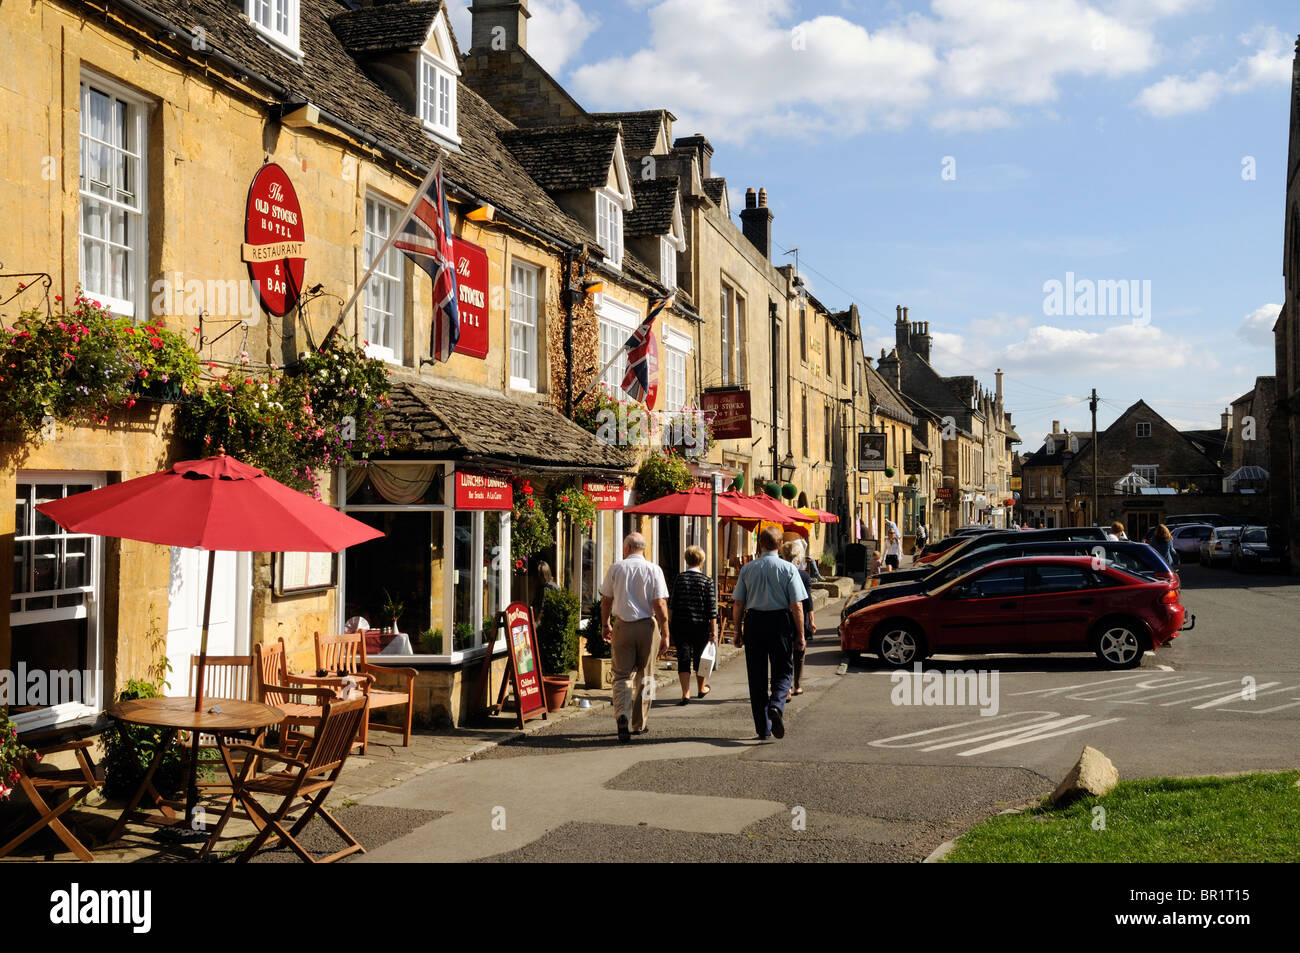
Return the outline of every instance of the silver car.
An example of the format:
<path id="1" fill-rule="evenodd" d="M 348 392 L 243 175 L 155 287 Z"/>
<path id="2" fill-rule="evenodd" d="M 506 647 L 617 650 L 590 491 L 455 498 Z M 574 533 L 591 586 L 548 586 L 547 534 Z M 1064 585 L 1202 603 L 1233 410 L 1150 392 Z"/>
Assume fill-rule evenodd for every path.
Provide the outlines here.
<path id="1" fill-rule="evenodd" d="M 1201 544 L 1212 536 L 1214 528 L 1211 524 L 1182 524 L 1170 528 L 1173 546 L 1183 562 L 1193 562 L 1200 558 L 1201 552 Z"/>
<path id="2" fill-rule="evenodd" d="M 1233 543 L 1243 528 L 1239 526 L 1227 526 L 1223 527 L 1214 527 L 1209 537 L 1200 542 L 1200 558 L 1203 565 L 1212 566 L 1219 562 L 1231 560 Z"/>

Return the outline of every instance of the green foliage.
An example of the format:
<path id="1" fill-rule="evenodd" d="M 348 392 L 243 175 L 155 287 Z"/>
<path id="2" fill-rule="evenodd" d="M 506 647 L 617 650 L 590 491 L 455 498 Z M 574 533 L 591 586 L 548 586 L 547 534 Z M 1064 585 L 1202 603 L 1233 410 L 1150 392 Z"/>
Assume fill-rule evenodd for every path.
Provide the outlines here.
<path id="1" fill-rule="evenodd" d="M 603 640 L 601 613 L 602 609 L 602 601 L 598 599 L 591 603 L 589 610 L 588 624 L 584 636 L 588 653 L 595 658 L 609 658 L 611 654 L 611 645 Z"/>
<path id="2" fill-rule="evenodd" d="M 419 647 L 422 652 L 428 654 L 439 655 L 443 653 L 444 633 L 440 626 L 435 629 L 427 629 L 419 634 Z"/>
<path id="3" fill-rule="evenodd" d="M 579 655 L 577 629 L 580 606 L 577 596 L 567 590 L 555 587 L 546 589 L 537 631 L 541 666 L 544 674 L 555 675 L 566 675 L 577 667 Z"/>
<path id="4" fill-rule="evenodd" d="M 6 709 L 0 709 L 0 802 L 8 800 L 13 788 L 17 783 L 25 761 L 29 757 L 36 756 L 34 752 L 19 742 L 17 729 L 10 720 Z"/>
<path id="5" fill-rule="evenodd" d="M 453 650 L 464 650 L 472 647 L 474 640 L 474 631 L 471 623 L 463 621 L 455 623 L 453 630 Z"/>
<path id="6" fill-rule="evenodd" d="M 798 494 L 797 487 L 792 483 L 785 483 L 781 488 L 781 496 L 788 500 L 793 500 Z"/>
<path id="7" fill-rule="evenodd" d="M 390 405 L 388 371 L 384 361 L 366 357 L 363 350 L 337 336 L 317 351 L 304 353 L 291 369 L 264 377 L 253 377 L 250 369 L 237 368 L 213 382 L 192 400 L 183 404 L 179 424 L 182 436 L 210 451 L 220 448 L 296 489 L 318 493 L 315 470 L 352 464 L 388 448 L 389 436 L 383 424 L 383 411 Z"/>
<path id="8" fill-rule="evenodd" d="M 653 452 L 646 457 L 637 473 L 634 483 L 638 502 L 647 502 L 689 489 L 694 480 L 684 460 L 677 454 Z"/>
<path id="9" fill-rule="evenodd" d="M 182 335 L 154 323 L 139 324 L 128 318 L 119 318 L 78 292 L 71 312 L 46 318 L 37 309 L 22 312 L 9 333 L 0 332 L 0 418 L 25 440 L 40 429 L 46 415 L 69 424 L 107 423 L 109 412 L 134 407 L 142 393 L 148 393 L 161 383 L 186 393 L 195 388 L 199 373 L 197 357 Z"/>
<path id="10" fill-rule="evenodd" d="M 580 532 L 592 529 L 597 513 L 595 499 L 581 489 L 562 487 L 554 487 L 551 492 L 556 514 L 567 517 L 572 527 Z"/>
<path id="11" fill-rule="evenodd" d="M 573 422 L 593 434 L 597 434 L 603 424 L 610 420 L 610 413 L 616 428 L 621 407 L 637 406 L 632 402 L 618 400 L 609 395 L 603 384 L 601 387 L 590 393 L 574 407 Z M 602 411 L 609 412 L 602 419 Z"/>
<path id="12" fill-rule="evenodd" d="M 818 563 L 823 575 L 833 575 L 836 568 L 836 560 L 834 555 L 829 552 L 823 552 L 822 556 L 819 558 Z"/>
<path id="13" fill-rule="evenodd" d="M 548 515 L 545 500 L 536 495 L 529 479 L 520 479 L 515 482 L 511 527 L 511 549 L 515 570 L 520 571 L 527 569 L 527 560 L 554 542 L 554 529 L 553 516 Z"/>
<path id="14" fill-rule="evenodd" d="M 111 719 L 101 734 L 101 744 L 104 750 L 105 778 L 104 793 L 107 798 L 129 799 L 137 789 L 166 733 L 160 729 L 124 724 Z M 173 798 L 180 794 L 184 780 L 181 746 L 175 735 L 153 778 L 153 784 L 164 797 Z M 118 701 L 158 697 L 163 693 L 152 683 L 132 679 L 118 697 Z"/>
<path id="15" fill-rule="evenodd" d="M 739 491 L 743 491 L 745 482 L 745 478 L 743 474 L 737 474 L 733 480 L 731 486 L 733 490 Z"/>
<path id="16" fill-rule="evenodd" d="M 781 489 L 779 484 L 775 481 L 768 481 L 763 488 L 765 493 L 772 498 L 779 498 Z"/>
<path id="17" fill-rule="evenodd" d="M 888 478 L 892 478 L 895 474 L 895 469 L 891 467 L 886 467 L 884 471 L 884 475 Z"/>

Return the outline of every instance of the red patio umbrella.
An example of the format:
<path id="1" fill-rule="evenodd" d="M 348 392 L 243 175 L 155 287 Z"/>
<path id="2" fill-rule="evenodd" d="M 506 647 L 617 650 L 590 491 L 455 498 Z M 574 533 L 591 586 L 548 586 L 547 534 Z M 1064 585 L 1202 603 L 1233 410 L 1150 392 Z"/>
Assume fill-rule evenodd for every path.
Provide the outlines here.
<path id="1" fill-rule="evenodd" d="M 70 531 L 209 551 L 195 708 L 202 709 L 214 569 L 211 551 L 262 552 L 334 552 L 385 534 L 276 481 L 258 469 L 223 454 L 208 459 L 177 462 L 168 470 L 38 505 L 36 509 Z M 194 732 L 195 766 L 197 762 L 198 732 Z M 192 775 L 190 808 L 195 795 Z"/>
<path id="2" fill-rule="evenodd" d="M 669 515 L 695 517 L 707 517 L 712 515 L 712 490 L 696 487 L 689 490 L 662 497 L 627 509 L 627 514 L 640 515 Z M 752 519 L 765 518 L 764 513 L 741 494 L 733 493 L 717 494 L 719 519 Z"/>

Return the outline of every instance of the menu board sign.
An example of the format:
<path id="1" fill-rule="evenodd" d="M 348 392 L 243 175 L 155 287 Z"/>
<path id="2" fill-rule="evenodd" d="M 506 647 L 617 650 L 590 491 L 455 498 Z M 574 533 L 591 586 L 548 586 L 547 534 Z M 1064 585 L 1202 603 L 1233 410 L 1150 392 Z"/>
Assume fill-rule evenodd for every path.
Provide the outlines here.
<path id="1" fill-rule="evenodd" d="M 512 603 L 505 609 L 506 623 L 518 713 L 522 723 L 537 714 L 546 714 L 546 704 L 543 692 L 539 664 L 539 653 L 529 608 L 524 603 Z"/>

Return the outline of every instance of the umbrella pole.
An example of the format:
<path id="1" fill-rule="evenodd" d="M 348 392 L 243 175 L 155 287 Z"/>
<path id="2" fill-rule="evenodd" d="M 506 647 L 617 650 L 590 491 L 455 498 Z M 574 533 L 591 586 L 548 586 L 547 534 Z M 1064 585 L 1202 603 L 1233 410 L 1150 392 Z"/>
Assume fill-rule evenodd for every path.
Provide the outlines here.
<path id="1" fill-rule="evenodd" d="M 207 565 L 204 607 L 199 662 L 196 685 L 195 712 L 201 712 L 203 704 L 207 650 L 211 608 L 215 569 L 215 553 L 209 550 L 207 554 Z M 188 786 L 186 814 L 187 822 L 192 826 L 198 798 L 197 779 L 200 731 L 195 730 L 192 734 L 191 769 Z"/>

